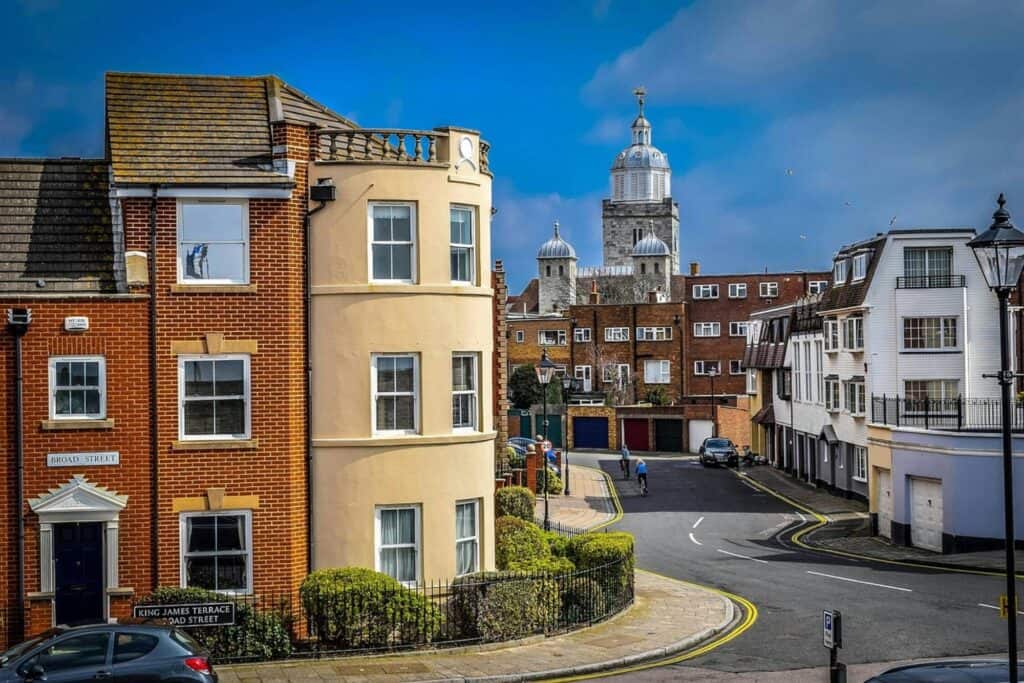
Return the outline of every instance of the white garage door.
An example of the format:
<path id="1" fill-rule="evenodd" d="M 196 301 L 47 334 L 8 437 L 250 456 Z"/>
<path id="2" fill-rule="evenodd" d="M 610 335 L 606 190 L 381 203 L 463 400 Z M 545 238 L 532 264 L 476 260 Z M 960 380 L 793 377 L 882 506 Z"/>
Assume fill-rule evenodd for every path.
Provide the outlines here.
<path id="1" fill-rule="evenodd" d="M 911 504 L 911 542 L 913 546 L 941 552 L 942 548 L 943 512 L 942 485 L 941 480 L 910 478 Z"/>
<path id="2" fill-rule="evenodd" d="M 877 508 L 878 530 L 879 535 L 891 539 L 891 524 L 893 511 L 892 488 L 892 482 L 891 473 L 889 470 L 877 469 L 877 483 L 878 489 Z"/>
<path id="3" fill-rule="evenodd" d="M 696 453 L 700 447 L 704 439 L 712 436 L 712 421 L 708 420 L 689 420 L 689 448 L 690 452 Z"/>

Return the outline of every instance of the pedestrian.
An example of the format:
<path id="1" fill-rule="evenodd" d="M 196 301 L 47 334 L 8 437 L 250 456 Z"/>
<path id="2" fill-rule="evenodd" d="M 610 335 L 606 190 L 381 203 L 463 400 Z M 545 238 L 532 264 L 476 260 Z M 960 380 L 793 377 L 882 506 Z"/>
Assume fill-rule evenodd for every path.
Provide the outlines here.
<path id="1" fill-rule="evenodd" d="M 637 476 L 638 484 L 640 487 L 642 495 L 646 495 L 647 489 L 647 467 L 645 461 L 642 459 L 638 459 L 635 470 Z"/>
<path id="2" fill-rule="evenodd" d="M 630 462 L 629 464 L 630 453 L 627 445 L 624 442 L 621 451 L 620 467 L 624 479 L 630 479 Z"/>

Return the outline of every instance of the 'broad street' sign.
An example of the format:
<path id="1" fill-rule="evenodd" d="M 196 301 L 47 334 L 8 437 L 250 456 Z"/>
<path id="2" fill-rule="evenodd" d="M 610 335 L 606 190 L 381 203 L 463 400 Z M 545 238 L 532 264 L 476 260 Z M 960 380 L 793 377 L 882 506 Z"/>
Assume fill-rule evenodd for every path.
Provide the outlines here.
<path id="1" fill-rule="evenodd" d="M 220 626 L 233 625 L 235 621 L 235 604 L 230 602 L 220 603 L 186 604 L 174 605 L 134 605 L 133 610 L 133 616 L 138 619 L 157 619 L 165 621 L 171 625 L 185 628 L 194 627 Z"/>

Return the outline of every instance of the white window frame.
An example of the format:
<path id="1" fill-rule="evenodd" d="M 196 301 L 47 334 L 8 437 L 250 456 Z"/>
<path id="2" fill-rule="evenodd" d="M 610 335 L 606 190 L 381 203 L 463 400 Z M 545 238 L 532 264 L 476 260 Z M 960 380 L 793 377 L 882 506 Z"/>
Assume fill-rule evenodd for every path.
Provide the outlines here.
<path id="1" fill-rule="evenodd" d="M 937 382 L 941 388 L 937 400 L 946 401 L 953 401 L 958 399 L 960 395 L 960 390 L 959 388 L 960 380 L 953 378 L 922 378 L 916 379 L 905 379 L 903 383 L 903 397 L 909 401 L 913 401 L 917 399 L 911 399 L 907 385 L 912 382 L 929 383 Z M 955 390 L 953 395 L 948 395 L 947 389 L 950 384 L 954 386 Z M 928 399 L 935 400 L 931 396 L 927 396 Z"/>
<path id="2" fill-rule="evenodd" d="M 178 199 L 176 203 L 176 251 L 177 283 L 183 285 L 247 285 L 251 282 L 250 265 L 250 251 L 251 247 L 250 236 L 249 203 L 247 199 Z M 200 205 L 204 204 L 233 204 L 241 207 L 242 232 L 243 276 L 241 280 L 237 280 L 222 278 L 213 279 L 195 278 L 185 278 L 184 253 L 182 249 L 183 235 L 183 205 Z M 236 239 L 226 241 L 207 241 L 206 244 L 239 244 Z"/>
<path id="3" fill-rule="evenodd" d="M 814 391 L 814 386 L 811 381 L 813 376 L 812 369 L 811 342 L 806 340 L 803 344 L 803 349 L 804 355 L 803 359 L 804 385 L 804 400 L 807 402 L 815 402 Z"/>
<path id="4" fill-rule="evenodd" d="M 841 410 L 841 384 L 839 379 L 835 378 L 825 378 L 824 383 L 825 390 L 824 403 L 827 412 L 836 413 Z"/>
<path id="5" fill-rule="evenodd" d="M 253 591 L 253 575 L 254 557 L 252 523 L 252 511 L 247 509 L 236 510 L 210 510 L 179 513 L 179 584 L 181 588 L 188 588 L 187 582 L 186 557 L 192 556 L 242 555 L 246 557 L 246 590 L 241 590 L 230 589 L 213 591 L 225 595 L 251 595 Z M 238 551 L 191 553 L 187 553 L 187 541 L 188 519 L 199 517 L 216 517 L 219 516 L 242 516 L 244 520 L 244 530 L 246 537 L 246 550 Z"/>
<path id="6" fill-rule="evenodd" d="M 748 288 L 747 283 L 728 283 L 728 299 L 743 299 L 747 298 L 747 292 Z"/>
<path id="7" fill-rule="evenodd" d="M 746 370 L 746 375 L 747 393 L 753 395 L 758 394 L 757 371 L 756 369 L 751 368 Z"/>
<path id="8" fill-rule="evenodd" d="M 862 316 L 858 315 L 854 315 L 846 318 L 842 321 L 842 339 L 843 349 L 852 352 L 862 352 L 864 349 L 864 320 Z"/>
<path id="9" fill-rule="evenodd" d="M 588 365 L 576 365 L 574 368 L 574 378 L 580 381 L 583 386 L 583 391 L 592 391 L 592 366 Z"/>
<path id="10" fill-rule="evenodd" d="M 823 344 L 821 340 L 814 340 L 815 354 L 817 359 L 816 372 L 817 399 L 816 403 L 819 405 L 824 405 L 824 395 L 823 348 Z"/>
<path id="11" fill-rule="evenodd" d="M 860 482 L 867 482 L 867 449 L 861 446 L 854 445 L 853 448 L 853 467 L 852 480 Z"/>
<path id="12" fill-rule="evenodd" d="M 843 398 L 846 411 L 852 416 L 857 417 L 863 417 L 866 413 L 866 390 L 864 381 L 856 381 L 848 380 L 843 382 Z M 850 405 L 851 391 L 852 390 L 853 405 Z"/>
<path id="13" fill-rule="evenodd" d="M 628 342 L 630 339 L 630 327 L 604 327 L 604 342 Z"/>
<path id="14" fill-rule="evenodd" d="M 716 376 L 721 376 L 721 368 L 720 361 L 716 360 L 696 360 L 694 363 L 694 375 L 705 376 L 711 375 L 709 374 L 707 365 L 714 364 L 717 370 Z"/>
<path id="15" fill-rule="evenodd" d="M 669 360 L 652 359 L 644 361 L 644 384 L 671 384 L 671 363 Z M 655 366 L 653 372 L 648 369 Z M 650 379 L 653 375 L 654 379 Z"/>
<path id="16" fill-rule="evenodd" d="M 563 346 L 567 345 L 567 330 L 552 330 L 538 330 L 538 346 Z M 547 341 L 544 336 L 547 334 L 553 334 L 555 335 L 555 341 Z"/>
<path id="17" fill-rule="evenodd" d="M 868 253 L 861 253 L 855 255 L 852 260 L 852 266 L 851 281 L 856 281 L 863 280 L 866 276 L 868 261 Z"/>
<path id="18" fill-rule="evenodd" d="M 51 420 L 101 420 L 106 418 L 106 399 L 107 395 L 106 384 L 105 357 L 101 355 L 66 355 L 64 356 L 52 356 L 48 358 L 49 410 L 49 416 Z M 71 386 L 57 388 L 56 382 L 56 363 L 69 362 L 98 363 L 99 412 L 68 415 L 57 415 L 56 410 L 56 391 L 65 389 L 76 390 Z"/>
<path id="19" fill-rule="evenodd" d="M 450 242 L 450 249 L 460 248 L 461 249 L 467 249 L 469 253 L 469 267 L 470 271 L 468 280 L 459 280 L 452 278 L 450 283 L 460 286 L 472 286 L 476 284 L 476 219 L 477 207 L 469 205 L 459 204 L 452 204 L 449 208 L 450 217 L 453 210 L 467 211 L 470 217 L 470 244 Z M 449 223 L 449 239 L 451 239 L 451 229 Z M 452 267 L 449 261 L 449 269 Z M 411 228 L 416 225 L 412 223 Z"/>
<path id="20" fill-rule="evenodd" d="M 648 326 L 650 327 L 636 327 L 636 341 L 671 341 L 673 337 L 672 327 Z"/>
<path id="21" fill-rule="evenodd" d="M 415 563 L 416 577 L 414 581 L 405 581 L 400 583 L 408 587 L 413 587 L 422 581 L 422 510 L 420 504 L 389 504 L 375 506 L 375 529 L 374 548 L 375 570 L 383 573 L 381 558 L 381 552 L 385 549 L 382 543 L 382 526 L 381 513 L 386 510 L 394 510 L 413 509 L 414 515 L 415 544 L 398 544 L 386 546 L 390 548 L 404 548 L 413 547 L 416 551 L 416 559 Z"/>
<path id="22" fill-rule="evenodd" d="M 835 261 L 833 271 L 833 283 L 837 285 L 845 284 L 847 277 L 847 259 L 840 259 Z"/>
<path id="23" fill-rule="evenodd" d="M 742 359 L 729 359 L 729 375 L 740 375 L 744 374 L 743 362 Z"/>
<path id="24" fill-rule="evenodd" d="M 454 432 L 480 432 L 480 421 L 481 415 L 479 395 L 480 375 L 480 354 L 476 352 L 456 352 L 452 354 L 453 366 L 456 359 L 463 358 L 469 358 L 472 362 L 472 369 L 473 389 L 456 391 L 452 386 L 452 392 L 453 404 L 455 396 L 471 396 L 472 413 L 472 424 L 468 426 L 455 426 L 454 421 L 454 411 L 452 428 Z"/>
<path id="25" fill-rule="evenodd" d="M 795 341 L 792 345 L 792 359 L 791 368 L 793 377 L 792 386 L 792 399 L 798 402 L 803 400 L 802 384 L 801 380 L 802 370 L 801 364 L 802 360 L 801 351 L 802 343 Z"/>
<path id="26" fill-rule="evenodd" d="M 749 321 L 731 321 L 729 324 L 729 337 L 746 337 L 749 326 Z"/>
<path id="27" fill-rule="evenodd" d="M 420 430 L 420 408 L 421 404 L 420 381 L 420 358 L 418 353 L 402 352 L 390 352 L 386 353 L 372 353 L 370 366 L 371 372 L 371 397 L 371 424 L 371 433 L 375 436 L 418 434 Z M 376 403 L 378 396 L 391 396 L 408 395 L 408 392 L 386 392 L 379 394 L 377 388 L 377 360 L 386 357 L 411 357 L 413 361 L 413 429 L 377 430 L 377 412 Z"/>
<path id="28" fill-rule="evenodd" d="M 720 324 L 719 322 L 695 322 L 693 325 L 693 336 L 702 338 L 707 337 L 719 337 L 721 333 Z"/>
<path id="29" fill-rule="evenodd" d="M 769 282 L 759 282 L 759 296 L 762 298 L 777 298 L 779 295 L 779 283 L 774 281 Z"/>
<path id="30" fill-rule="evenodd" d="M 925 353 L 939 351 L 952 351 L 959 350 L 960 330 L 959 316 L 908 316 L 903 318 L 900 331 L 901 337 L 901 351 L 911 353 Z M 937 321 L 939 326 L 938 334 L 939 338 L 939 346 L 907 347 L 906 327 L 908 322 L 913 320 L 923 321 Z M 952 328 L 953 343 L 949 345 L 950 327 Z"/>
<path id="31" fill-rule="evenodd" d="M 823 328 L 824 348 L 824 352 L 836 352 L 840 350 L 841 344 L 840 324 L 838 320 L 834 318 L 828 318 L 824 320 Z"/>
<path id="32" fill-rule="evenodd" d="M 460 500 L 456 501 L 456 511 L 455 520 L 456 524 L 455 535 L 455 540 L 456 576 L 461 576 L 478 572 L 480 568 L 480 513 L 481 507 L 479 499 L 471 499 L 469 500 Z M 474 508 L 474 515 L 475 527 L 473 536 L 460 538 L 458 535 L 458 508 L 464 505 L 472 505 Z M 469 572 L 458 573 L 458 552 L 460 544 L 473 543 L 475 547 L 474 560 L 474 566 Z"/>
<path id="33" fill-rule="evenodd" d="M 179 440 L 186 441 L 220 441 L 247 440 L 251 438 L 251 423 L 252 396 L 251 377 L 251 356 L 247 354 L 190 354 L 178 356 L 178 410 Z M 230 360 L 243 360 L 243 376 L 245 409 L 244 413 L 245 429 L 244 433 L 235 435 L 186 435 L 185 430 L 185 370 L 186 363 L 194 361 L 227 361 Z M 206 401 L 224 397 L 196 397 L 191 400 Z"/>
<path id="34" fill-rule="evenodd" d="M 367 240 L 367 252 L 368 278 L 370 282 L 415 284 L 418 280 L 417 257 L 418 233 L 417 207 L 415 202 L 391 201 L 372 201 L 367 203 L 367 223 L 368 227 Z M 373 245 L 379 243 L 374 240 L 374 218 L 373 211 L 375 207 L 383 207 L 386 206 L 401 206 L 410 208 L 410 242 L 383 241 L 378 244 L 410 245 L 410 279 L 376 278 L 373 271 Z"/>
<path id="35" fill-rule="evenodd" d="M 515 330 L 515 339 L 516 343 L 525 343 L 525 330 Z"/>
<path id="36" fill-rule="evenodd" d="M 592 329 L 589 327 L 578 327 L 573 329 L 573 337 L 574 343 L 589 343 L 592 339 Z"/>
<path id="37" fill-rule="evenodd" d="M 624 380 L 628 383 L 630 372 L 630 365 L 619 363 L 607 363 L 602 368 L 602 383 L 616 383 Z"/>
<path id="38" fill-rule="evenodd" d="M 696 284 L 692 286 L 692 299 L 719 299 L 719 284 Z"/>
<path id="39" fill-rule="evenodd" d="M 808 293 L 813 295 L 818 294 L 827 290 L 829 282 L 826 280 L 815 280 L 808 283 Z"/>

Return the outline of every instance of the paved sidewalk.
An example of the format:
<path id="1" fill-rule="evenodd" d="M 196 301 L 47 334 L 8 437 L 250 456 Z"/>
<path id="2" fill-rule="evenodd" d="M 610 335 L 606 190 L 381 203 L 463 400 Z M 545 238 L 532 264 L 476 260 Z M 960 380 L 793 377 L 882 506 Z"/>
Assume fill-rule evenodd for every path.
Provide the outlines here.
<path id="1" fill-rule="evenodd" d="M 882 537 L 870 536 L 870 525 L 866 505 L 862 502 L 843 498 L 796 480 L 771 466 L 760 466 L 743 470 L 744 475 L 829 518 L 830 524 L 807 535 L 803 540 L 810 545 L 826 549 L 867 556 L 882 560 L 917 563 L 944 567 L 1005 572 L 1005 555 L 1003 550 L 950 554 L 940 554 L 917 548 L 894 545 Z M 1024 567 L 1024 551 L 1017 550 L 1017 567 Z"/>
<path id="2" fill-rule="evenodd" d="M 258 683 L 326 680 L 367 683 L 422 681 L 511 681 L 534 680 L 609 669 L 658 658 L 690 648 L 729 628 L 737 613 L 729 599 L 709 590 L 643 571 L 636 571 L 636 604 L 626 612 L 600 625 L 561 636 L 537 639 L 526 644 L 495 649 L 491 647 L 461 648 L 457 650 L 420 651 L 402 655 L 345 658 L 332 660 L 276 662 L 263 664 L 217 667 L 221 683 Z"/>
<path id="3" fill-rule="evenodd" d="M 581 529 L 588 529 L 601 524 L 609 522 L 614 519 L 615 511 L 608 488 L 607 481 L 603 474 L 597 470 L 582 466 L 574 466 L 570 464 L 570 495 L 548 495 L 549 515 L 551 520 L 564 525 Z M 544 503 L 543 495 L 538 495 L 535 513 L 536 519 L 543 519 Z"/>

